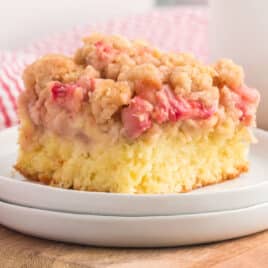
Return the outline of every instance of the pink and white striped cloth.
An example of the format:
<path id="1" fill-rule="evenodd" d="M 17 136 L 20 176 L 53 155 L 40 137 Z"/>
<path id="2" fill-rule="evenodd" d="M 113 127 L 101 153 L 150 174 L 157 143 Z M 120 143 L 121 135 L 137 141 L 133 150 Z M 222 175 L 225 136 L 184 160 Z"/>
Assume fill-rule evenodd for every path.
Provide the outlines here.
<path id="1" fill-rule="evenodd" d="M 81 45 L 81 38 L 93 32 L 99 32 L 111 34 L 121 34 L 126 36 L 131 39 L 144 39 L 156 46 L 164 50 L 189 52 L 193 53 L 202 60 L 206 62 L 207 52 L 207 26 L 208 22 L 206 9 L 172 8 L 174 9 L 161 9 L 141 15 L 129 16 L 127 18 L 110 20 L 104 23 L 97 23 L 75 28 L 68 32 L 52 36 L 46 39 L 36 42 L 28 47 L 19 51 L 11 52 L 0 52 L 0 129 L 12 126 L 18 123 L 16 100 L 19 94 L 23 89 L 23 85 L 21 77 L 22 72 L 26 65 L 30 63 L 40 56 L 47 53 L 58 53 L 70 55 Z"/>

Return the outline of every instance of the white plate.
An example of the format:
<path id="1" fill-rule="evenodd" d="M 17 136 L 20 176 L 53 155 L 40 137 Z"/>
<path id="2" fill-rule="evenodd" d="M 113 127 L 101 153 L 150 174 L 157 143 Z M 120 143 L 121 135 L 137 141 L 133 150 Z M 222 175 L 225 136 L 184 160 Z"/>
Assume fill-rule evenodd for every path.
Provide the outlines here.
<path id="1" fill-rule="evenodd" d="M 89 192 L 59 189 L 27 181 L 22 177 L 17 174 L 12 173 L 12 166 L 15 162 L 17 148 L 16 144 L 17 128 L 13 128 L 8 130 L 0 132 L 0 142 L 1 146 L 0 157 L 0 199 L 10 203 L 43 209 L 58 211 L 99 215 L 140 216 L 172 215 L 187 214 L 237 209 L 262 203 L 268 201 L 268 166 L 267 162 L 268 156 L 268 133 L 261 130 L 256 130 L 256 134 L 259 140 L 258 144 L 252 146 L 251 155 L 251 171 L 237 179 L 212 186 L 207 187 L 184 194 L 144 195 L 118 194 Z"/>
<path id="2" fill-rule="evenodd" d="M 59 241 L 100 246 L 133 247 L 160 247 L 184 245 L 205 243 L 229 239 L 247 235 L 268 229 L 268 203 L 243 209 L 227 211 L 188 215 L 168 216 L 142 217 L 127 217 L 101 216 L 82 214 L 75 214 L 49 211 L 30 208 L 8 204 L 0 201 L 0 224 L 23 233 L 43 238 Z"/>

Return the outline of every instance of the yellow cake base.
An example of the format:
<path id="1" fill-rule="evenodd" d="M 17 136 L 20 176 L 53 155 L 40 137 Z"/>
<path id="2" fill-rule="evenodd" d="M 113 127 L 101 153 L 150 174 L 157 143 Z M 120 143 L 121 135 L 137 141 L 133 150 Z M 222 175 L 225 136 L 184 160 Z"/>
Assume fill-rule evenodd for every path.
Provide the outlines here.
<path id="1" fill-rule="evenodd" d="M 208 134 L 194 137 L 176 131 L 175 127 L 167 128 L 152 139 L 141 138 L 131 144 L 123 140 L 115 144 L 87 147 L 83 145 L 48 132 L 39 137 L 38 141 L 30 149 L 21 151 L 15 168 L 29 179 L 40 181 L 55 186 L 82 190 L 125 193 L 164 193 L 183 192 L 207 185 L 217 183 L 237 177 L 239 174 L 248 170 L 247 154 L 250 142 L 250 134 L 247 128 L 241 126 L 232 131 L 222 130 L 223 126 Z"/>

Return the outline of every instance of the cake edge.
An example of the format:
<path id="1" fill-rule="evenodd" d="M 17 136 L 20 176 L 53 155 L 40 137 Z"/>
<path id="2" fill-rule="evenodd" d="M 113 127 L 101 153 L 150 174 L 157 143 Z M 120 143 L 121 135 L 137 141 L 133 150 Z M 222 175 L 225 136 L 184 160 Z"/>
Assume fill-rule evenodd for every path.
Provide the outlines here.
<path id="1" fill-rule="evenodd" d="M 243 165 L 236 166 L 234 167 L 237 171 L 238 172 L 228 173 L 222 174 L 220 179 L 215 182 L 208 182 L 200 184 L 201 183 L 195 183 L 192 188 L 193 189 L 188 189 L 188 190 L 184 188 L 179 192 L 175 192 L 155 193 L 150 193 L 153 194 L 166 194 L 185 193 L 190 192 L 194 190 L 208 186 L 213 185 L 219 184 L 224 182 L 238 178 L 242 173 L 245 173 L 249 171 L 249 162 L 248 162 Z M 38 182 L 43 184 L 61 189 L 66 189 L 90 192 L 105 192 L 103 191 L 99 191 L 95 189 L 89 189 L 85 190 L 81 188 L 83 187 L 77 188 L 72 188 L 74 187 L 67 188 L 63 188 L 59 183 L 57 184 L 51 184 L 52 179 L 47 177 L 38 178 L 35 176 L 31 175 L 16 165 L 12 167 L 23 176 L 29 180 L 33 182 Z M 106 191 L 106 193 L 115 193 L 119 194 L 124 192 L 112 192 Z M 143 194 L 148 195 L 147 193 L 140 193 L 138 192 L 134 193 L 139 195 Z"/>

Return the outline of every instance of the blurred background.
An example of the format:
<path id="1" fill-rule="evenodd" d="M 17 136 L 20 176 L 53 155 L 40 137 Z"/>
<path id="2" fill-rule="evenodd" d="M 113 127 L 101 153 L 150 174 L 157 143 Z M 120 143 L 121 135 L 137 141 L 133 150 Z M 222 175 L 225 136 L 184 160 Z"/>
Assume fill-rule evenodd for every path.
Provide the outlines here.
<path id="1" fill-rule="evenodd" d="M 43 1 L 33 0 L 0 0 L 1 7 L 0 26 L 0 66 L 5 66 L 6 70 L 2 67 L 2 79 L 7 90 L 13 91 L 18 88 L 22 87 L 21 72 L 26 65 L 41 55 L 49 53 L 58 53 L 71 55 L 76 48 L 81 45 L 81 38 L 95 31 L 111 34 L 121 34 L 131 39 L 141 38 L 147 40 L 152 44 L 164 50 L 178 52 L 182 51 L 192 53 L 204 62 L 212 62 L 221 57 L 231 58 L 237 63 L 243 66 L 246 74 L 246 83 L 261 90 L 262 99 L 258 115 L 259 126 L 268 129 L 268 122 L 267 111 L 265 103 L 268 103 L 268 82 L 267 78 L 268 60 L 268 0 L 132 0 L 47 0 Z M 3 97 L 4 103 L 11 99 L 13 93 Z M 17 122 L 16 112 L 13 112 L 13 122 Z M 11 106 L 7 109 L 12 111 Z"/>
<path id="2" fill-rule="evenodd" d="M 50 34 L 57 33 L 68 30 L 75 26 L 102 21 L 117 17 L 124 17 L 133 14 L 141 14 L 154 9 L 158 9 L 180 5 L 206 5 L 208 0 L 136 0 L 132 1 L 122 0 L 49 0 L 42 1 L 34 0 L 11 0 L 5 1 L 1 0 L 0 32 L 0 49 L 4 50 L 17 49 L 31 43 L 33 40 L 41 39 Z"/>

